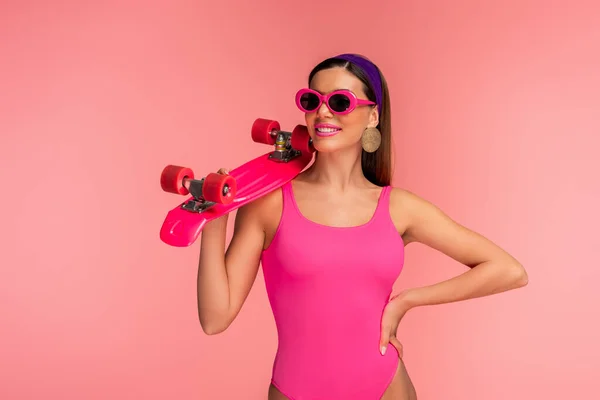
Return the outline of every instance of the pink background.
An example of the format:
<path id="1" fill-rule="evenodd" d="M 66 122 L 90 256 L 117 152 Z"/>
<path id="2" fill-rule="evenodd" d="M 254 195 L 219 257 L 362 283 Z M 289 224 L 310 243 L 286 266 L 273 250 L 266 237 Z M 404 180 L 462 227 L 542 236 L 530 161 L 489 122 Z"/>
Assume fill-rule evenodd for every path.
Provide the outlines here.
<path id="1" fill-rule="evenodd" d="M 368 7 L 364 1 L 316 2 L 254 1 L 218 2 L 3 2 L 0 11 L 0 158 L 1 162 L 0 399 L 265 399 L 277 337 L 261 275 L 238 319 L 224 335 L 205 337 L 197 320 L 195 286 L 198 246 L 179 250 L 159 242 L 158 231 L 166 212 L 181 199 L 160 191 L 159 174 L 165 163 L 191 165 L 199 174 L 235 166 L 268 149 L 250 140 L 249 129 L 255 117 L 277 118 L 286 129 L 304 121 L 294 106 L 293 96 L 316 61 L 345 51 L 364 53 L 381 65 L 391 88 L 396 155 L 395 185 L 405 187 L 436 203 L 450 215 L 502 245 L 526 266 L 531 281 L 525 289 L 479 300 L 415 310 L 407 315 L 399 330 L 407 365 L 422 400 L 456 399 L 469 400 L 596 398 L 599 366 L 598 264 L 600 91 L 600 7 L 594 1 L 386 1 Z M 410 246 L 398 288 L 433 283 L 464 271 L 464 267 L 420 245 Z"/>

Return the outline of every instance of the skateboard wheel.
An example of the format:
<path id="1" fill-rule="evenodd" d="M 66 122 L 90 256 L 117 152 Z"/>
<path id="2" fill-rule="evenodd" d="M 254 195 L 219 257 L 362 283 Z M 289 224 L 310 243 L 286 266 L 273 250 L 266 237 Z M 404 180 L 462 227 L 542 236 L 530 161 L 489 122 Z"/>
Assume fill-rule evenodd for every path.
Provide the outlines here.
<path id="1" fill-rule="evenodd" d="M 236 180 L 232 176 L 215 173 L 209 173 L 205 179 L 202 188 L 202 194 L 205 200 L 223 204 L 229 204 L 233 202 L 236 192 Z"/>
<path id="2" fill-rule="evenodd" d="M 189 193 L 188 189 L 183 185 L 183 181 L 185 178 L 194 179 L 194 175 L 193 171 L 189 168 L 180 166 L 172 165 L 168 165 L 162 170 L 160 181 L 162 189 L 167 192 L 176 194 L 185 195 Z"/>
<path id="3" fill-rule="evenodd" d="M 311 141 L 310 135 L 306 126 L 302 125 L 297 125 L 292 132 L 291 137 L 291 146 L 295 149 L 300 151 L 301 153 L 305 154 L 314 153 L 314 148 Z"/>
<path id="4" fill-rule="evenodd" d="M 252 127 L 251 134 L 253 141 L 259 143 L 264 144 L 271 145 L 275 144 L 276 139 L 276 135 L 272 135 L 271 132 L 275 130 L 277 131 L 280 130 L 280 124 L 276 121 L 265 119 L 260 118 L 255 120 Z"/>

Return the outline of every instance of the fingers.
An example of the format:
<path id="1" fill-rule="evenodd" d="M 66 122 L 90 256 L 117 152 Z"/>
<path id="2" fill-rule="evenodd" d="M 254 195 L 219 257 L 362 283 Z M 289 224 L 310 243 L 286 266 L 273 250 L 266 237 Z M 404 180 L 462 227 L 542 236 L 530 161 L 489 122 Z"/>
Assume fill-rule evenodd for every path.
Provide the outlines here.
<path id="1" fill-rule="evenodd" d="M 230 171 L 229 169 L 225 168 L 220 168 L 217 172 L 217 173 L 225 175 L 228 175 Z"/>
<path id="2" fill-rule="evenodd" d="M 389 341 L 389 337 L 387 333 L 383 333 L 380 342 L 380 353 L 383 355 L 385 355 Z"/>
<path id="3" fill-rule="evenodd" d="M 403 356 L 403 346 L 399 341 L 396 336 L 399 320 L 398 316 L 394 315 L 392 308 L 389 308 L 391 303 L 389 303 L 384 310 L 381 321 L 381 328 L 380 351 L 382 355 L 385 355 L 387 348 L 390 343 L 396 348 L 401 359 Z"/>
<path id="4" fill-rule="evenodd" d="M 381 332 L 381 336 L 379 346 L 380 344 L 380 354 L 385 355 L 390 338 L 390 332 L 391 330 L 389 324 L 384 320 L 382 321 Z"/>

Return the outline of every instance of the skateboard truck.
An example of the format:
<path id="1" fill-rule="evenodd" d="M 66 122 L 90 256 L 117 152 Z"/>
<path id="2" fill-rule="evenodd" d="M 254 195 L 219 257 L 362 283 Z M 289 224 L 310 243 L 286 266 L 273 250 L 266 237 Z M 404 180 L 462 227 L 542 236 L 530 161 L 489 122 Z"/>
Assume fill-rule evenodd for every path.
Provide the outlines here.
<path id="1" fill-rule="evenodd" d="M 274 145 L 274 151 L 269 155 L 269 159 L 274 161 L 286 163 L 303 154 L 312 152 L 312 140 L 308 134 L 305 126 L 298 126 L 291 132 L 281 130 L 278 122 L 264 119 L 257 119 L 252 126 L 252 139 L 256 142 L 270 145 Z"/>
<path id="2" fill-rule="evenodd" d="M 291 140 L 292 132 L 280 131 L 275 131 L 273 132 L 276 136 L 275 149 L 269 156 L 269 160 L 270 159 L 280 162 L 288 162 L 294 158 L 299 156 L 301 152 L 291 147 Z"/>
<path id="3" fill-rule="evenodd" d="M 195 179 L 193 171 L 189 168 L 173 165 L 168 165 L 163 170 L 161 177 L 161 186 L 165 191 L 182 195 L 192 194 L 192 197 L 182 203 L 180 207 L 187 211 L 199 213 L 218 203 L 223 204 L 230 204 L 233 200 L 237 190 L 235 178 L 229 175 L 224 175 L 216 173 L 211 173 L 201 179 Z"/>
<path id="4" fill-rule="evenodd" d="M 204 178 L 200 180 L 192 179 L 186 179 L 189 183 L 188 191 L 193 197 L 184 202 L 181 206 L 185 210 L 193 212 L 200 212 L 217 203 L 203 199 L 203 195 L 202 188 L 205 180 Z M 226 187 L 224 192 L 228 192 L 230 187 Z"/>

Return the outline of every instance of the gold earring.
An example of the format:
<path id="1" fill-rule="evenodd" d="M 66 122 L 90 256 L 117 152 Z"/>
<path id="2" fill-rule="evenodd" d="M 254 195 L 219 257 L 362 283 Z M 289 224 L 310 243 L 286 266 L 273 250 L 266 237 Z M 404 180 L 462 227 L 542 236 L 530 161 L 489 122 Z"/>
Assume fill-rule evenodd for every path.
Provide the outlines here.
<path id="1" fill-rule="evenodd" d="M 363 150 L 369 153 L 373 153 L 380 147 L 381 143 L 381 135 L 380 131 L 376 128 L 367 128 L 363 133 L 361 140 Z"/>

